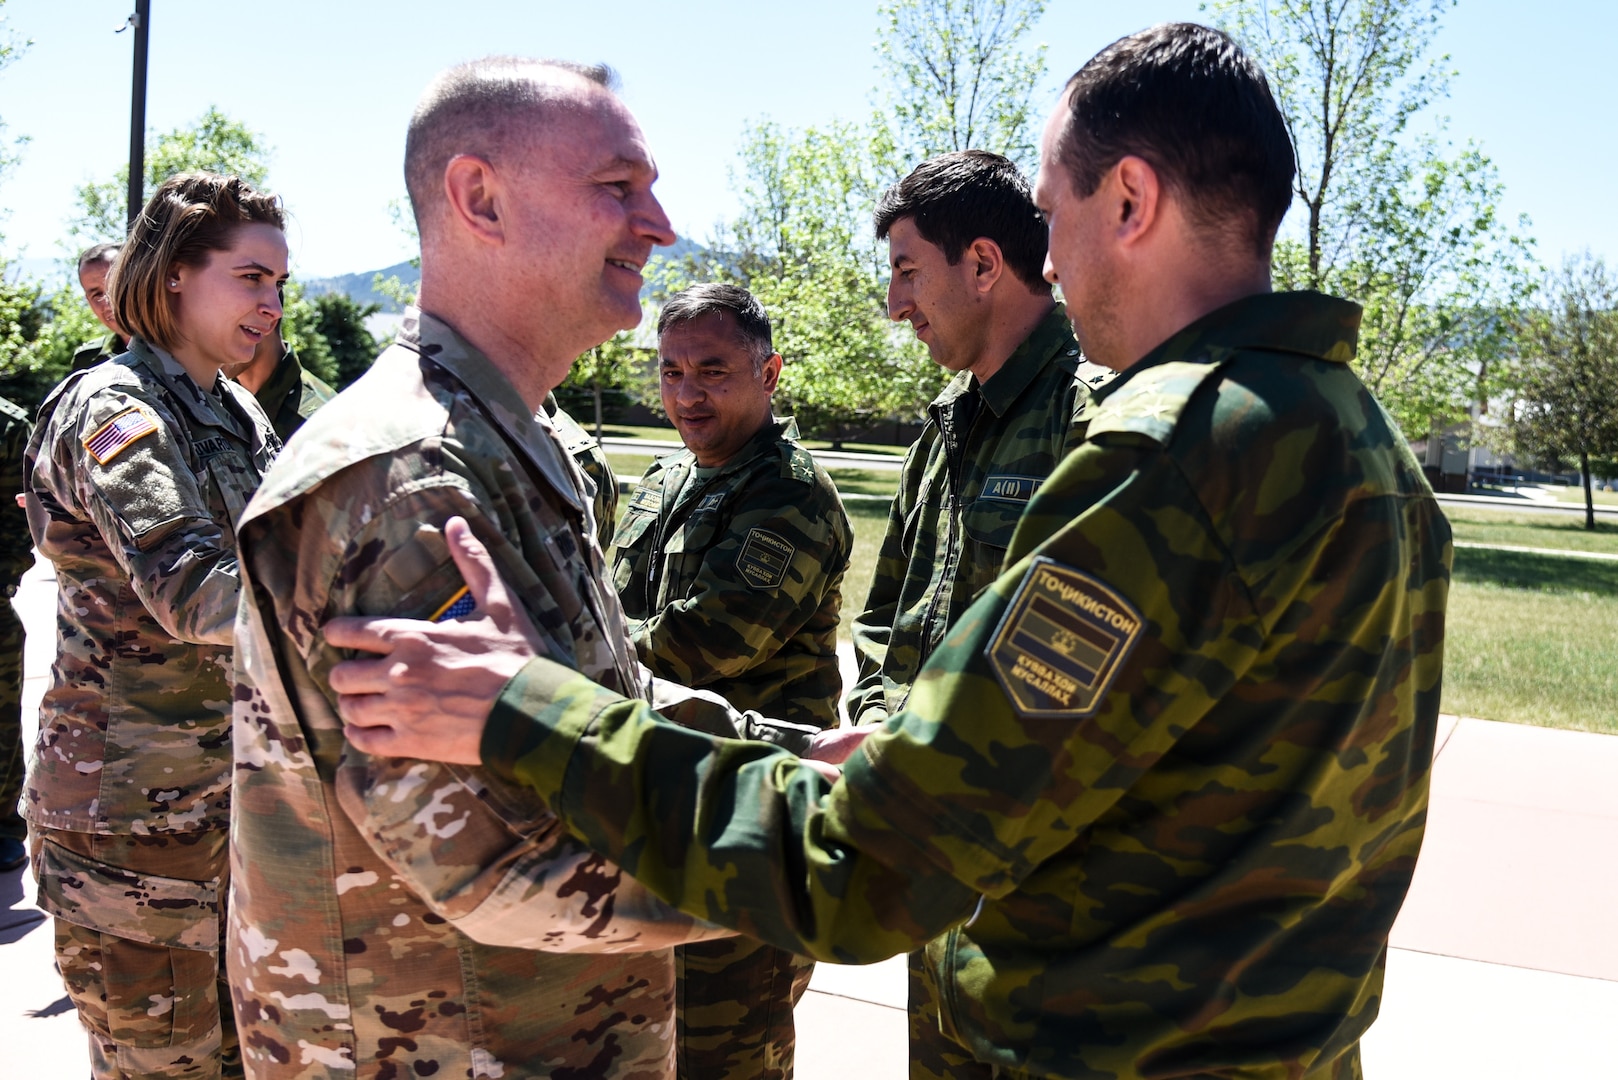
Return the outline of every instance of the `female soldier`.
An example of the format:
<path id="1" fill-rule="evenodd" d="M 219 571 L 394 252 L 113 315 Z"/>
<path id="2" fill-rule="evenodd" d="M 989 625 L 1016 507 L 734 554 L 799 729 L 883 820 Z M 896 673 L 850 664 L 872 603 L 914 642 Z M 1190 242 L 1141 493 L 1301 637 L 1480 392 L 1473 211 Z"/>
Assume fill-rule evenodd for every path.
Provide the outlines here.
<path id="1" fill-rule="evenodd" d="M 231 771 L 231 649 L 239 586 L 233 527 L 279 444 L 252 396 L 221 376 L 221 367 L 244 364 L 281 315 L 280 288 L 288 273 L 280 202 L 235 178 L 200 173 L 175 176 L 158 189 L 135 224 L 110 284 L 117 318 L 132 334 L 127 353 L 68 377 L 44 402 L 27 454 L 25 490 L 33 541 L 55 565 L 58 584 L 58 647 L 24 799 L 42 906 L 56 917 L 56 955 L 66 987 L 88 1031 L 94 1077 L 239 1077 L 242 1068 L 219 957 Z"/>

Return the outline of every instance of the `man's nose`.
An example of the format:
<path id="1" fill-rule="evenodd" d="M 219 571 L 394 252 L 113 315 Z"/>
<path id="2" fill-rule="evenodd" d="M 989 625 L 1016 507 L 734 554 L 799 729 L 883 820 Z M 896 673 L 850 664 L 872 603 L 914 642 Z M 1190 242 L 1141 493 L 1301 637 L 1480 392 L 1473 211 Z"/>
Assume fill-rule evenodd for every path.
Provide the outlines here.
<path id="1" fill-rule="evenodd" d="M 890 320 L 897 322 L 905 319 L 911 310 L 912 306 L 907 290 L 902 288 L 899 280 L 896 275 L 890 279 L 887 292 L 887 304 Z"/>
<path id="2" fill-rule="evenodd" d="M 654 246 L 672 246 L 676 241 L 677 237 L 667 216 L 656 196 L 648 191 L 645 197 L 645 203 L 637 216 L 635 224 L 637 233 L 651 241 Z"/>

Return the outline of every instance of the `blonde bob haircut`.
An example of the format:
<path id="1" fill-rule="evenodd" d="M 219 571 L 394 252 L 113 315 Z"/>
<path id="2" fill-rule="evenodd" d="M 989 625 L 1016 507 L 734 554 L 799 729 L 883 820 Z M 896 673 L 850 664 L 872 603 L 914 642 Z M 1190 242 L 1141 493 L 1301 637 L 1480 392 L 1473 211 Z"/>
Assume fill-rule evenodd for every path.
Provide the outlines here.
<path id="1" fill-rule="evenodd" d="M 170 353 L 181 342 L 172 297 L 165 285 L 175 266 L 199 267 L 205 265 L 212 252 L 229 248 L 236 230 L 246 224 L 266 224 L 285 230 L 285 215 L 278 196 L 259 192 L 240 177 L 193 171 L 172 176 L 157 189 L 136 220 L 107 283 L 116 320 L 133 335 Z"/>

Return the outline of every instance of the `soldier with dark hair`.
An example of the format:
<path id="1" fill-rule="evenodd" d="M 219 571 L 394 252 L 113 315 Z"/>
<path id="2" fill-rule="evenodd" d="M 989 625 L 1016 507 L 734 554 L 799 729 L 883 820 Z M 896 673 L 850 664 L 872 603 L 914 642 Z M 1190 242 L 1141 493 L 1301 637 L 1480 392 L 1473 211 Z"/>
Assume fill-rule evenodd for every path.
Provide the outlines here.
<path id="1" fill-rule="evenodd" d="M 925 943 L 946 1034 L 999 1077 L 1360 1077 L 1359 1040 L 1378 1012 L 1389 931 L 1410 883 L 1423 835 L 1441 679 L 1451 532 L 1398 428 L 1351 369 L 1361 311 L 1353 303 L 1314 293 L 1271 293 L 1270 251 L 1295 169 L 1292 147 L 1262 71 L 1222 32 L 1172 23 L 1115 42 L 1074 75 L 1044 132 L 1037 198 L 1051 225 L 1046 277 L 1061 284 L 1087 355 L 1121 374 L 1099 392 L 1086 435 L 1029 502 L 1011 540 L 1004 573 L 966 610 L 917 676 L 905 707 L 855 749 L 836 784 L 790 753 L 702 739 L 535 652 L 523 627 L 330 623 L 332 641 L 387 654 L 333 672 L 354 742 L 370 750 L 469 760 L 530 785 L 585 840 L 681 908 L 819 958 L 866 963 Z M 481 581 L 473 551 L 455 553 Z"/>
<path id="2" fill-rule="evenodd" d="M 681 434 L 686 449 L 652 462 L 634 493 L 612 554 L 611 572 L 640 658 L 659 678 L 715 691 L 736 707 L 819 729 L 835 727 L 841 682 L 835 647 L 843 580 L 852 548 L 852 530 L 835 485 L 799 442 L 794 420 L 774 418 L 770 402 L 782 365 L 763 306 L 747 291 L 730 285 L 699 284 L 670 297 L 659 317 L 659 378 L 663 408 Z M 677 1074 L 690 1080 L 781 1080 L 792 1075 L 796 1045 L 793 1009 L 808 986 L 814 963 L 785 950 L 742 937 L 677 948 Z"/>
<path id="3" fill-rule="evenodd" d="M 83 294 L 92 311 L 107 330 L 108 334 L 83 344 L 76 349 L 71 360 L 70 371 L 80 370 L 125 351 L 129 336 L 117 319 L 107 280 L 123 246 L 117 243 L 99 243 L 83 251 L 78 259 L 77 273 Z"/>

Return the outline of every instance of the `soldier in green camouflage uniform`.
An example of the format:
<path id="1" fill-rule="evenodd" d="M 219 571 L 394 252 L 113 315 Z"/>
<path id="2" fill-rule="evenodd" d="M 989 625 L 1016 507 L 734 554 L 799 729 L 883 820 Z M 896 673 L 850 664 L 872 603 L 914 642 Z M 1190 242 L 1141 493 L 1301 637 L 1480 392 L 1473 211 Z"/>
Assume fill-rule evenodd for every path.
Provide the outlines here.
<path id="1" fill-rule="evenodd" d="M 782 752 L 703 742 L 551 661 L 534 659 L 506 684 L 480 726 L 481 704 L 524 651 L 507 639 L 468 669 L 440 636 L 421 641 L 397 684 L 356 680 L 351 715 L 403 750 L 481 762 L 534 787 L 573 830 L 680 908 L 826 959 L 866 963 L 922 943 L 943 998 L 945 1032 L 1003 1077 L 1360 1077 L 1358 1041 L 1379 1008 L 1388 933 L 1411 879 L 1423 831 L 1440 689 L 1451 532 L 1399 430 L 1352 371 L 1360 309 L 1317 293 L 1268 293 L 1269 243 L 1291 196 L 1292 147 L 1261 73 L 1224 34 L 1174 23 L 1116 42 L 1077 74 L 1046 132 L 1039 194 L 1052 223 L 1049 275 L 1061 280 L 1087 353 L 1124 371 L 1099 393 L 1086 437 L 1031 499 L 1008 547 L 1006 572 L 963 614 L 919 674 L 905 708 L 854 752 L 836 785 Z M 1168 268 L 1156 294 L 1124 300 L 1143 274 Z"/>
<path id="2" fill-rule="evenodd" d="M 306 419 L 335 396 L 335 390 L 303 367 L 294 351 L 281 340 L 278 326 L 271 336 L 261 343 L 254 362 L 242 371 L 232 373 L 233 377 L 251 390 L 268 417 L 278 437 L 284 444 Z M 260 353 L 268 360 L 262 372 L 258 371 Z"/>
<path id="3" fill-rule="evenodd" d="M 16 869 L 26 860 L 26 826 L 17 809 L 24 776 L 21 746 L 21 696 L 23 679 L 24 627 L 10 603 L 24 574 L 34 563 L 26 516 L 13 497 L 22 491 L 24 453 L 31 428 L 28 413 L 8 400 L 0 397 L 0 872 Z"/>
<path id="4" fill-rule="evenodd" d="M 906 455 L 865 607 L 851 629 L 859 673 L 847 700 L 847 713 L 855 724 L 878 725 L 902 709 L 922 664 L 975 597 L 999 576 L 1009 541 L 1024 507 L 1060 460 L 1083 439 L 1092 388 L 1109 380 L 1113 373 L 1084 361 L 1063 308 L 1041 276 L 1047 237 L 1026 181 L 1008 159 L 970 150 L 929 159 L 883 195 L 876 213 L 877 232 L 890 246 L 889 315 L 914 322 L 936 361 L 957 372 L 929 407 L 926 427 Z M 939 1002 L 920 951 L 908 963 L 909 1063 L 912 1080 L 983 1074 L 939 1028 Z M 1008 265 L 985 298 L 970 304 L 957 283 L 981 280 L 980 261 L 998 255 Z M 987 327 L 1009 327 L 997 341 Z"/>
<path id="5" fill-rule="evenodd" d="M 834 727 L 841 680 L 835 648 L 843 579 L 852 547 L 851 527 L 834 483 L 800 444 L 794 421 L 774 419 L 770 403 L 781 366 L 764 309 L 749 293 L 731 285 L 698 285 L 677 294 L 664 305 L 658 323 L 663 406 L 688 446 L 651 464 L 633 495 L 612 558 L 612 580 L 626 611 L 639 657 L 656 676 L 717 692 L 735 707 L 823 729 Z M 808 986 L 814 963 L 785 950 L 747 939 L 728 939 L 677 948 L 677 1075 L 686 1080 L 784 1080 L 792 1075 L 796 1044 L 793 1010 Z"/>
<path id="6" fill-rule="evenodd" d="M 553 392 L 547 395 L 542 410 L 566 453 L 571 456 L 582 473 L 591 483 L 593 490 L 587 492 L 591 500 L 600 549 L 605 552 L 612 544 L 615 531 L 619 490 L 616 476 L 604 451 L 596 439 L 561 408 Z"/>
<path id="7" fill-rule="evenodd" d="M 96 1078 L 216 1077 L 242 1075 L 220 956 L 231 779 L 230 731 L 231 653 L 240 588 L 234 526 L 279 443 L 253 397 L 220 372 L 249 358 L 258 337 L 279 318 L 286 249 L 279 202 L 232 177 L 184 173 L 159 186 L 133 229 L 138 257 L 122 256 L 113 283 L 120 318 L 133 332 L 128 353 L 69 376 L 45 399 L 27 450 L 25 488 L 29 526 L 36 546 L 56 566 L 57 647 L 24 796 L 41 907 L 55 916 L 56 963 L 89 1034 L 91 1068 Z"/>

